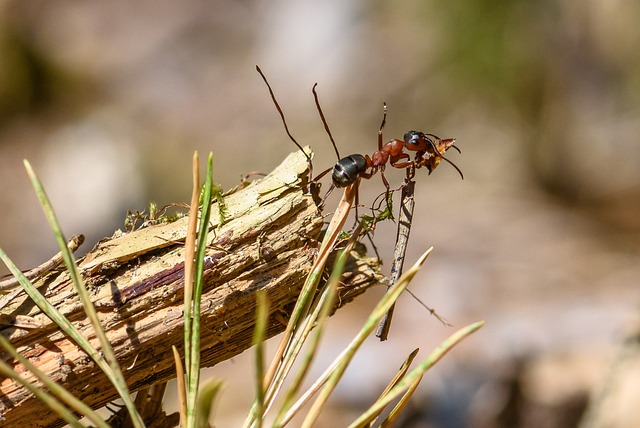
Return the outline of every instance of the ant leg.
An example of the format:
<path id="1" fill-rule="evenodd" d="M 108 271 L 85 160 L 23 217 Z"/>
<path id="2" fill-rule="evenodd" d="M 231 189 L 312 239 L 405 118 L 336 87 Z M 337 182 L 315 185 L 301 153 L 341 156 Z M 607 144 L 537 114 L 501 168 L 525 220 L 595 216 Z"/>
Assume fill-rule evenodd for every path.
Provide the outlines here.
<path id="1" fill-rule="evenodd" d="M 383 146 L 382 142 L 383 140 L 382 131 L 386 123 L 387 107 L 386 102 L 384 102 L 383 105 L 383 119 L 380 126 L 378 136 L 378 150 L 381 151 Z"/>
<path id="2" fill-rule="evenodd" d="M 313 85 L 312 91 L 314 98 L 315 103 L 325 129 L 332 143 L 334 149 L 337 156 L 337 159 L 341 159 L 336 145 L 327 122 L 320 105 L 318 96 L 316 90 L 317 83 Z"/>
<path id="3" fill-rule="evenodd" d="M 334 168 L 332 167 L 329 168 L 323 171 L 317 176 L 315 177 L 313 181 L 316 182 L 320 180 L 325 175 Z"/>
<path id="4" fill-rule="evenodd" d="M 410 156 L 406 153 L 402 153 L 393 158 L 393 159 L 390 163 L 390 165 L 396 168 L 400 169 L 404 169 L 408 167 L 409 166 L 414 164 L 414 162 L 412 161 L 399 162 L 400 160 L 405 159 L 410 159 Z"/>
<path id="5" fill-rule="evenodd" d="M 311 181 L 313 170 L 311 157 L 307 154 L 299 143 L 295 139 L 290 132 L 287 125 L 284 114 L 276 99 L 275 95 L 266 77 L 262 71 L 259 66 L 256 65 L 256 69 L 264 81 L 267 86 L 272 99 L 278 112 L 281 117 L 285 130 L 287 134 L 291 140 L 300 150 L 304 154 L 307 159 L 309 166 L 309 176 Z"/>
<path id="6" fill-rule="evenodd" d="M 404 162 L 391 165 L 393 166 L 400 169 L 406 169 L 410 167 L 414 167 L 415 166 L 415 162 L 413 161 L 406 161 L 408 162 Z"/>
<path id="7" fill-rule="evenodd" d="M 382 167 L 380 170 L 382 180 L 387 190 L 387 192 L 390 192 L 390 185 L 384 173 L 384 169 Z"/>
<path id="8" fill-rule="evenodd" d="M 386 191 L 381 193 L 374 199 L 371 206 L 372 216 L 372 217 L 376 218 L 376 211 L 380 211 L 380 208 L 383 202 L 381 198 L 385 195 Z"/>
<path id="9" fill-rule="evenodd" d="M 370 179 L 377 171 L 378 170 L 368 173 L 364 173 L 364 172 L 360 174 L 360 178 L 366 179 Z"/>
<path id="10" fill-rule="evenodd" d="M 324 207 L 326 199 L 335 188 L 335 185 L 331 184 L 331 185 L 327 192 L 323 198 L 319 206 L 320 210 L 321 209 Z"/>

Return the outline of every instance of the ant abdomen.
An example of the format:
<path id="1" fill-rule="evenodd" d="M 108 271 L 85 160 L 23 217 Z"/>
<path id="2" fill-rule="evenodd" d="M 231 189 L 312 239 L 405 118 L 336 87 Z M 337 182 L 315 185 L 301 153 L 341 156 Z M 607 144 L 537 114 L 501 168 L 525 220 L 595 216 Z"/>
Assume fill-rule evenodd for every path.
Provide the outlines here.
<path id="1" fill-rule="evenodd" d="M 367 163 L 365 157 L 359 154 L 354 154 L 339 160 L 333 168 L 332 179 L 334 185 L 339 188 L 345 187 L 353 183 L 357 180 L 361 173 L 365 172 L 367 168 Z"/>

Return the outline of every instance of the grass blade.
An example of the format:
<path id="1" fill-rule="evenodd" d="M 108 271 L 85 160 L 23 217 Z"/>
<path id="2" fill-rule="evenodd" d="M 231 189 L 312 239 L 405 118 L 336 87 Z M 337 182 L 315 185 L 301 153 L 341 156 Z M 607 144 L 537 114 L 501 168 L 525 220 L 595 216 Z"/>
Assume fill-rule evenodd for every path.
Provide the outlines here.
<path id="1" fill-rule="evenodd" d="M 279 410 L 274 423 L 274 427 L 282 426 L 286 424 L 285 419 L 288 421 L 295 413 L 288 415 L 295 398 L 309 370 L 316 353 L 328 317 L 334 306 L 337 293 L 337 285 L 339 282 L 345 265 L 355 239 L 353 239 L 345 249 L 341 251 L 337 259 L 330 278 L 312 314 L 306 322 L 305 320 L 301 342 L 306 342 L 306 338 L 309 334 L 311 329 L 315 326 L 314 332 L 309 341 L 307 354 L 301 359 L 299 369 L 289 389 L 285 395 L 283 402 Z"/>
<path id="2" fill-rule="evenodd" d="M 224 385 L 223 381 L 217 380 L 212 380 L 203 385 L 198 395 L 197 408 L 198 409 L 197 413 L 196 428 L 210 428 L 209 421 L 212 412 L 214 401 L 217 396 Z"/>
<path id="3" fill-rule="evenodd" d="M 200 217 L 197 221 L 198 214 L 196 201 L 196 210 L 191 209 L 189 223 L 197 222 L 197 238 L 194 249 L 195 254 L 185 252 L 185 268 L 188 260 L 194 260 L 193 286 L 192 300 L 189 305 L 191 311 L 190 330 L 185 330 L 185 335 L 189 335 L 188 343 L 189 360 L 185 360 L 187 371 L 187 427 L 194 428 L 197 424 L 197 402 L 200 373 L 200 308 L 203 283 L 204 261 L 206 249 L 206 240 L 209 228 L 209 222 L 211 211 L 213 180 L 212 182 L 213 154 L 209 153 L 206 177 L 204 185 Z M 196 176 L 200 172 L 194 167 L 194 185 L 196 182 Z M 197 153 L 193 160 L 197 162 Z M 199 184 L 194 190 L 199 189 Z"/>
<path id="4" fill-rule="evenodd" d="M 358 182 L 346 188 L 342 198 L 326 232 L 317 257 L 314 263 L 297 300 L 286 328 L 264 380 L 266 392 L 265 397 L 266 410 L 270 407 L 292 364 L 292 354 L 291 349 L 294 345 L 293 340 L 295 336 L 295 332 L 308 314 L 312 299 L 315 294 L 326 263 L 339 234 L 347 218 L 356 195 Z M 255 419 L 256 409 L 255 402 L 245 422 L 244 427 L 250 426 Z"/>
<path id="5" fill-rule="evenodd" d="M 254 332 L 253 343 L 255 347 L 255 372 L 256 408 L 256 427 L 262 427 L 264 415 L 264 351 L 264 340 L 267 328 L 268 316 L 269 312 L 268 307 L 268 301 L 264 292 L 258 292 L 256 296 L 257 298 L 257 305 L 256 326 Z"/>
<path id="6" fill-rule="evenodd" d="M 366 321 L 364 326 L 348 346 L 335 361 L 335 368 L 330 374 L 325 371 L 322 377 L 327 374 L 326 384 L 320 392 L 317 399 L 312 406 L 302 426 L 309 427 L 313 425 L 319 416 L 324 405 L 340 379 L 354 355 L 364 341 L 375 328 L 378 323 L 408 285 L 411 280 L 418 271 L 432 250 L 431 248 L 423 254 L 413 267 L 402 276 L 395 285 L 391 287 L 387 293 L 376 306 L 369 317 Z"/>
<path id="7" fill-rule="evenodd" d="M 198 204 L 200 191 L 199 164 L 199 156 L 197 150 L 193 157 L 192 176 L 193 182 L 191 203 L 189 210 L 189 218 L 185 243 L 185 263 L 184 286 L 184 349 L 187 379 L 190 379 L 191 343 L 191 329 L 193 296 L 195 256 L 195 246 L 197 235 Z"/>
<path id="8" fill-rule="evenodd" d="M 384 390 L 380 395 L 380 397 L 385 395 L 404 377 L 415 357 L 419 351 L 419 348 L 416 349 L 410 353 L 392 379 Z"/>
<path id="9" fill-rule="evenodd" d="M 419 352 L 419 348 L 417 348 L 410 353 L 394 376 L 385 388 L 378 398 L 379 399 L 384 396 L 404 377 L 418 352 Z M 382 410 L 374 416 L 377 417 Z M 372 423 L 376 422 L 373 419 Z"/>
<path id="10" fill-rule="evenodd" d="M 413 381 L 406 392 L 387 417 L 381 425 L 381 428 L 387 428 L 393 426 L 397 419 L 408 403 L 421 381 L 424 376 L 419 376 Z"/>
<path id="11" fill-rule="evenodd" d="M 352 341 L 313 384 L 296 402 L 283 420 L 286 424 L 299 408 L 305 405 L 316 392 L 342 367 L 342 372 L 359 347 L 362 343 L 375 327 L 376 323 L 381 319 L 388 308 L 397 299 L 424 262 L 433 248 L 426 251 L 423 255 L 416 263 L 389 291 L 376 306 L 363 327 L 356 337 Z M 341 372 L 335 381 L 339 380 Z M 327 398 L 331 391 L 329 389 Z"/>
<path id="12" fill-rule="evenodd" d="M 180 426 L 186 427 L 187 404 L 186 397 L 185 375 L 183 366 L 181 361 L 180 356 L 176 347 L 172 345 L 172 349 L 176 368 L 176 379 L 178 398 L 179 402 L 180 416 Z"/>
<path id="13" fill-rule="evenodd" d="M 480 321 L 469 325 L 459 330 L 443 342 L 426 358 L 415 368 L 409 373 L 383 397 L 377 401 L 364 413 L 355 421 L 350 426 L 350 428 L 361 427 L 373 420 L 376 416 L 383 408 L 407 389 L 428 370 L 434 365 L 459 342 L 479 329 L 484 325 L 484 321 Z"/>
<path id="14" fill-rule="evenodd" d="M 70 277 L 73 282 L 86 314 L 90 321 L 101 346 L 101 352 L 107 362 L 110 369 L 106 374 L 118 392 L 128 410 L 134 426 L 138 428 L 144 427 L 144 423 L 136 409 L 127 387 L 126 382 L 109 341 L 99 321 L 95 308 L 92 303 L 78 269 L 73 254 L 67 247 L 65 239 L 49 199 L 41 183 L 32 168 L 29 162 L 25 160 L 24 164 L 30 179 L 61 251 Z"/>

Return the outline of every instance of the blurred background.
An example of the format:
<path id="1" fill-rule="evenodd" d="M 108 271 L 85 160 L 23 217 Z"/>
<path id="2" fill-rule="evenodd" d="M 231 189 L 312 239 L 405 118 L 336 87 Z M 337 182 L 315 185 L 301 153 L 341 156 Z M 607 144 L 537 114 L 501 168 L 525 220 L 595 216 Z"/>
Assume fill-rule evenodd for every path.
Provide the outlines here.
<path id="1" fill-rule="evenodd" d="M 25 270 L 55 254 L 55 244 L 23 168 L 22 159 L 29 159 L 45 185 L 67 235 L 85 233 L 85 251 L 123 225 L 127 210 L 145 210 L 149 203 L 187 202 L 190 195 L 190 162 L 194 150 L 214 153 L 215 180 L 227 189 L 237 184 L 244 172 L 272 170 L 294 147 L 287 137 L 255 64 L 265 71 L 299 143 L 313 147 L 316 172 L 332 166 L 337 160 L 312 101 L 311 86 L 317 82 L 323 109 L 342 155 L 374 152 L 384 100 L 389 107 L 384 139 L 399 138 L 410 128 L 454 138 L 463 152 L 447 155 L 464 171 L 465 181 L 446 163 L 429 176 L 420 170 L 417 179 L 416 209 L 407 260 L 408 265 L 431 245 L 436 249 L 410 289 L 455 327 L 445 327 L 408 295 L 400 298 L 388 342 L 371 338 L 346 376 L 321 426 L 344 426 L 373 401 L 409 352 L 419 346 L 422 358 L 458 327 L 484 318 L 488 325 L 458 347 L 426 375 L 401 425 L 409 427 L 560 427 L 587 426 L 640 426 L 639 340 L 640 205 L 640 3 L 632 1 L 403 1 L 182 1 L 95 2 L 3 0 L 0 9 L 0 246 Z M 206 373 L 229 380 L 215 419 L 218 426 L 238 426 L 249 407 L 252 394 L 250 355 L 242 355 Z M 381 286 L 335 315 L 316 374 L 346 345 L 384 290 Z M 374 236 L 388 274 L 396 225 L 380 225 Z M 369 202 L 384 189 L 378 176 L 361 184 L 362 203 Z M 387 171 L 393 186 L 401 184 L 403 171 Z"/>

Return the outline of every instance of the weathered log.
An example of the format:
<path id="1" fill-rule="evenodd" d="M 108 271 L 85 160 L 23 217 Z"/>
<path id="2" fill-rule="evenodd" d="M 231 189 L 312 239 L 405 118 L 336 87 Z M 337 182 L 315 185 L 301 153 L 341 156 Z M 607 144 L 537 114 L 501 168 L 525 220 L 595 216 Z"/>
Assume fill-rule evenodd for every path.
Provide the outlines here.
<path id="1" fill-rule="evenodd" d="M 201 309 L 201 343 L 202 367 L 208 367 L 239 354 L 250 347 L 254 327 L 256 292 L 265 289 L 270 303 L 268 338 L 281 332 L 315 256 L 322 225 L 322 216 L 312 197 L 306 193 L 308 170 L 306 158 L 298 152 L 291 155 L 269 175 L 224 198 L 226 209 L 225 220 L 221 222 L 218 203 L 213 207 L 204 274 L 205 278 Z M 175 377 L 171 346 L 183 349 L 183 305 L 184 241 L 188 219 L 184 218 L 173 222 L 151 226 L 128 233 L 117 233 L 112 238 L 100 242 L 79 264 L 82 274 L 92 293 L 92 299 L 132 392 Z M 29 316 L 37 328 L 29 329 L 0 325 L 0 332 L 35 365 L 94 409 L 117 398 L 115 390 L 91 359 L 72 342 L 26 297 L 21 296 L 1 311 L 6 317 Z M 13 381 L 0 378 L 0 425 L 4 427 L 56 426 L 59 422 L 55 414 Z M 40 290 L 98 348 L 98 343 L 66 272 L 59 270 L 36 282 Z M 337 305 L 342 306 L 379 280 L 376 263 L 355 257 L 347 268 Z M 24 371 L 22 366 L 9 359 L 17 372 Z"/>

